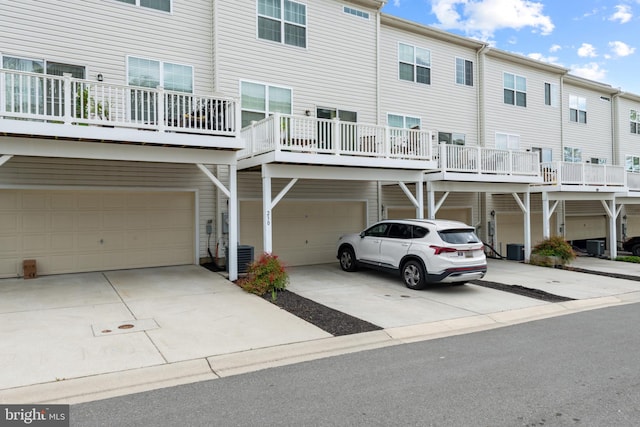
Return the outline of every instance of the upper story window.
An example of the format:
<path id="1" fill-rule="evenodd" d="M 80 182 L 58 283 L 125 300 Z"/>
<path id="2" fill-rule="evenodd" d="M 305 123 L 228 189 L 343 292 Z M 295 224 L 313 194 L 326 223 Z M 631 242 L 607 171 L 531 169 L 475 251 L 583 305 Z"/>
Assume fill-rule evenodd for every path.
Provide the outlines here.
<path id="1" fill-rule="evenodd" d="M 524 77 L 509 73 L 503 73 L 504 97 L 504 103 L 523 107 L 527 107 L 527 82 L 525 77 Z"/>
<path id="2" fill-rule="evenodd" d="M 392 114 L 388 114 L 387 120 L 390 127 L 410 129 L 419 129 L 421 125 L 421 119 L 416 117 Z"/>
<path id="3" fill-rule="evenodd" d="M 426 84 L 430 84 L 431 66 L 430 50 L 416 47 L 411 45 L 400 43 L 398 48 L 399 66 L 399 78 L 403 80 Z"/>
<path id="4" fill-rule="evenodd" d="M 167 12 L 171 12 L 171 0 L 116 0 L 122 2 L 141 7 L 149 8 Z"/>
<path id="5" fill-rule="evenodd" d="M 344 6 L 344 10 L 343 8 L 344 13 L 350 14 L 365 19 L 369 20 L 369 13 L 356 9 L 346 6 Z"/>
<path id="6" fill-rule="evenodd" d="M 564 147 L 563 152 L 563 161 L 566 162 L 574 163 L 578 163 L 582 162 L 582 158 L 581 149 L 579 148 L 568 147 Z"/>
<path id="7" fill-rule="evenodd" d="M 128 57 L 128 85 L 152 88 L 160 86 L 167 90 L 173 91 L 193 93 L 193 67 L 189 66 L 154 60 L 132 57 Z"/>
<path id="8" fill-rule="evenodd" d="M 559 88 L 558 84 L 548 83 L 544 83 L 545 105 L 553 107 L 558 107 L 559 101 Z"/>
<path id="9" fill-rule="evenodd" d="M 442 144 L 455 145 L 465 145 L 465 134 L 459 133 L 442 132 L 438 132 L 438 143 Z"/>
<path id="10" fill-rule="evenodd" d="M 539 162 L 542 163 L 548 163 L 552 161 L 552 153 L 553 153 L 551 148 L 539 147 L 532 147 L 532 152 L 536 153 L 538 154 Z"/>
<path id="11" fill-rule="evenodd" d="M 518 150 L 520 146 L 520 136 L 516 134 L 500 133 L 496 133 L 495 139 L 495 143 L 496 149 L 505 150 Z"/>
<path id="12" fill-rule="evenodd" d="M 590 159 L 590 163 L 595 164 L 606 164 L 606 158 L 601 158 L 593 157 Z"/>
<path id="13" fill-rule="evenodd" d="M 640 134 L 640 112 L 636 110 L 630 110 L 630 132 L 636 134 Z"/>
<path id="14" fill-rule="evenodd" d="M 258 0 L 258 37 L 262 39 L 273 41 L 299 47 L 306 47 L 306 5 L 288 0 Z"/>
<path id="15" fill-rule="evenodd" d="M 640 173 L 640 156 L 631 156 L 627 155 L 625 159 L 625 167 L 626 171 Z"/>
<path id="16" fill-rule="evenodd" d="M 571 122 L 583 123 L 587 123 L 586 98 L 573 95 L 569 95 L 570 119 Z"/>
<path id="17" fill-rule="evenodd" d="M 469 86 L 473 86 L 473 62 L 460 58 L 456 58 L 456 83 L 459 84 Z"/>
<path id="18" fill-rule="evenodd" d="M 276 113 L 291 114 L 292 110 L 292 93 L 291 89 L 252 82 L 241 82 L 242 128 L 250 125 L 252 121 L 258 121 L 266 118 L 268 114 Z"/>

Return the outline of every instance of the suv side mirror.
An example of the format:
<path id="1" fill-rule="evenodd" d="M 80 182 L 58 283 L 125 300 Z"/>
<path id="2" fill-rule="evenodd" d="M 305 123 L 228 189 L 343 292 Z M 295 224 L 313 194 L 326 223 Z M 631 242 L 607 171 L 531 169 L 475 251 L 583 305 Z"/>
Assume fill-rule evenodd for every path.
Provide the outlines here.
<path id="1" fill-rule="evenodd" d="M 366 237 L 365 236 L 365 232 L 363 231 L 358 235 L 362 238 Z"/>

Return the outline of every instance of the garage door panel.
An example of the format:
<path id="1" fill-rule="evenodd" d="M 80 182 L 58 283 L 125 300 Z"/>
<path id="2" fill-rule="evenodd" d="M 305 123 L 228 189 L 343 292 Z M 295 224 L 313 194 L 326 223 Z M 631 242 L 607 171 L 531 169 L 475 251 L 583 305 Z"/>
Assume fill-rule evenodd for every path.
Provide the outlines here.
<path id="1" fill-rule="evenodd" d="M 288 266 L 335 262 L 335 245 L 339 236 L 343 234 L 362 230 L 366 223 L 366 204 L 362 202 L 340 201 L 282 201 L 273 209 L 273 250 Z M 242 201 L 240 211 L 240 244 L 254 246 L 255 255 L 263 253 L 262 238 L 262 203 L 257 201 Z"/>
<path id="2" fill-rule="evenodd" d="M 194 262 L 195 250 L 195 205 L 193 192 L 142 192 L 80 191 L 0 190 L 0 200 L 8 202 L 0 205 L 0 277 L 11 277 L 21 273 L 21 263 L 23 259 L 36 258 L 39 274 L 50 274 L 149 266 L 189 264 Z"/>
<path id="3" fill-rule="evenodd" d="M 566 226 L 566 240 L 579 240 L 603 237 L 607 235 L 607 220 L 605 215 L 594 215 L 590 216 L 587 215 L 583 216 L 565 216 Z"/>

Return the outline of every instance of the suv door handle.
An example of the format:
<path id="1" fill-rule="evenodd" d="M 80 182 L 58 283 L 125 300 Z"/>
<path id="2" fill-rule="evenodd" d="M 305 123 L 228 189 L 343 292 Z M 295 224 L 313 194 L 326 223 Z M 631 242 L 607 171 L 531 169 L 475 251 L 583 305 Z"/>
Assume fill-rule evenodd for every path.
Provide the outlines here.
<path id="1" fill-rule="evenodd" d="M 411 244 L 407 243 L 403 243 L 404 244 L 400 244 L 402 245 L 400 246 L 407 247 Z"/>

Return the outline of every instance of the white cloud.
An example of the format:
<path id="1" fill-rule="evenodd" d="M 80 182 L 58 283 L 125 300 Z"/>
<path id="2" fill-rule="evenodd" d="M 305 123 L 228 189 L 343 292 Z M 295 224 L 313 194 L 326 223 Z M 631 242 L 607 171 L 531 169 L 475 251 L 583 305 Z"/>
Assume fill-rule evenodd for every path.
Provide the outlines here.
<path id="1" fill-rule="evenodd" d="M 635 52 L 635 48 L 630 46 L 623 42 L 619 41 L 613 41 L 608 44 L 614 54 L 618 57 L 625 57 L 630 55 Z"/>
<path id="2" fill-rule="evenodd" d="M 583 43 L 580 48 L 578 48 L 577 54 L 581 57 L 596 57 L 597 53 L 595 47 L 592 45 L 587 43 Z"/>
<path id="3" fill-rule="evenodd" d="M 599 64 L 594 62 L 581 65 L 571 65 L 571 73 L 577 76 L 592 80 L 598 81 L 602 81 L 606 78 L 607 70 L 601 68 Z"/>
<path id="4" fill-rule="evenodd" d="M 544 56 L 543 54 L 539 53 L 531 53 L 527 55 L 529 58 L 548 63 L 556 65 L 561 65 L 559 62 L 559 58 L 554 56 Z"/>
<path id="5" fill-rule="evenodd" d="M 629 22 L 633 17 L 630 6 L 626 5 L 615 5 L 616 12 L 608 18 L 612 21 L 618 21 L 622 24 Z"/>
<path id="6" fill-rule="evenodd" d="M 394 2 L 393 3 L 395 7 L 400 7 L 400 0 L 394 0 Z"/>
<path id="7" fill-rule="evenodd" d="M 556 52 L 562 49 L 561 45 L 555 44 L 549 48 L 549 52 Z"/>
<path id="8" fill-rule="evenodd" d="M 544 35 L 550 34 L 555 29 L 550 17 L 542 13 L 544 4 L 528 0 L 432 0 L 432 11 L 438 19 L 442 28 L 447 29 L 457 29 L 463 31 L 467 34 L 485 40 L 492 38 L 495 31 L 506 28 L 510 28 L 518 30 L 526 27 L 530 27 Z"/>

